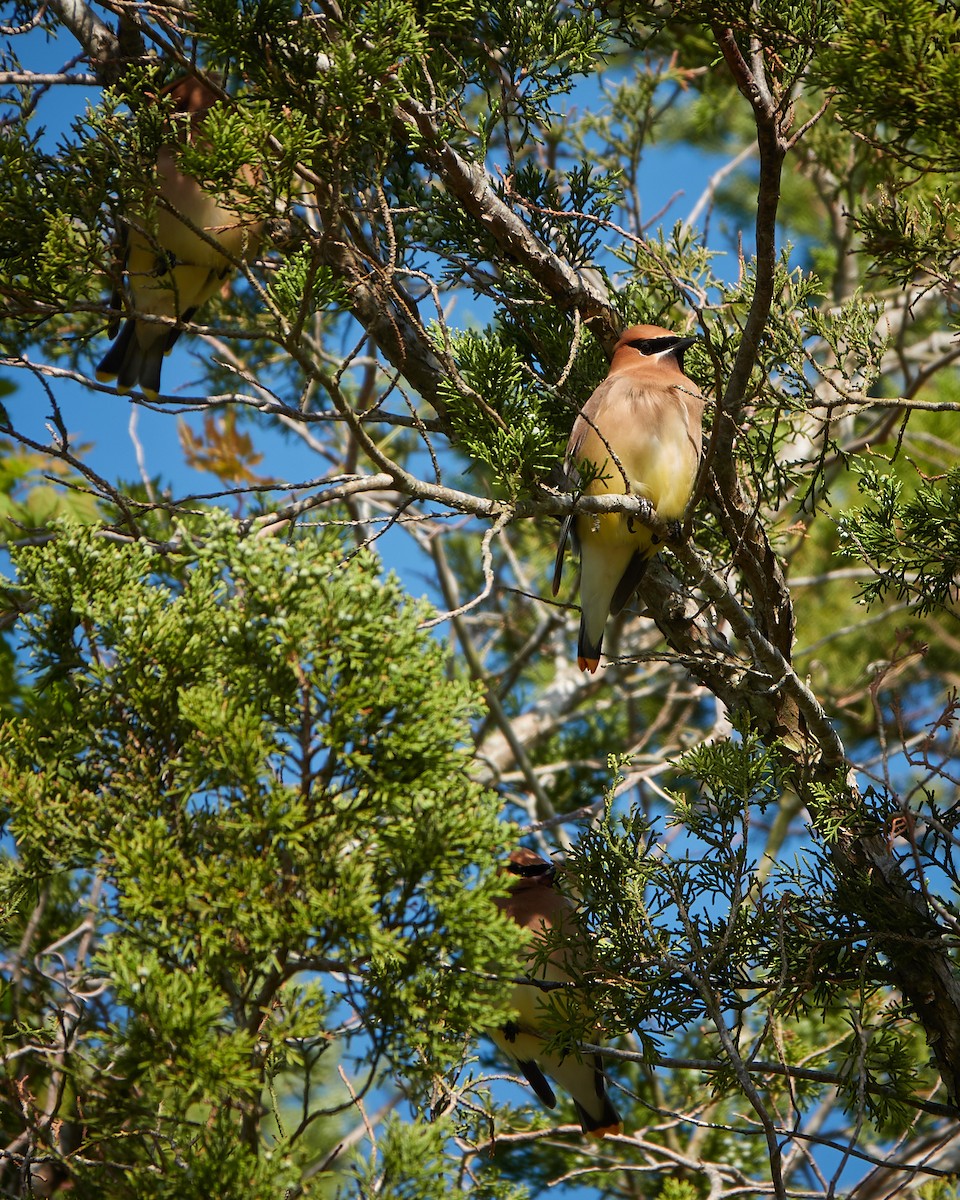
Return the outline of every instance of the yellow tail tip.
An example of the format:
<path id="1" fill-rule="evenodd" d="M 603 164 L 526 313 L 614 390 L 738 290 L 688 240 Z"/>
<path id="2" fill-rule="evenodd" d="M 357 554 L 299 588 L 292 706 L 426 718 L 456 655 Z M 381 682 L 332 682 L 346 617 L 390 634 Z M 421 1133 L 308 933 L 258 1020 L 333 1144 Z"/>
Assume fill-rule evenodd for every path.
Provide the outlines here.
<path id="1" fill-rule="evenodd" d="M 592 674 L 596 672 L 599 664 L 599 657 L 595 658 L 590 658 L 580 655 L 578 658 L 578 666 L 580 670 L 588 672 Z"/>
<path id="2" fill-rule="evenodd" d="M 616 1136 L 622 1134 L 624 1128 L 620 1122 L 612 1125 L 595 1128 L 587 1131 L 587 1136 L 598 1141 L 607 1136 Z"/>

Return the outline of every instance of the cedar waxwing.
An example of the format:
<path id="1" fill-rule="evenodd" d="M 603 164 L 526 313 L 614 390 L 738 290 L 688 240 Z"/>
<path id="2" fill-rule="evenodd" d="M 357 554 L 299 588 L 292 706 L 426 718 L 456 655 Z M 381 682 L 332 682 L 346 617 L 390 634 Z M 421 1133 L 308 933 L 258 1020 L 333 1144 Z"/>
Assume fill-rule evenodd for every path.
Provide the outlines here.
<path id="1" fill-rule="evenodd" d="M 642 325 L 628 328 L 618 340 L 607 376 L 584 405 L 573 426 L 566 450 L 565 473 L 571 491 L 578 485 L 578 469 L 589 463 L 595 473 L 583 487 L 584 494 L 634 494 L 651 502 L 663 520 L 680 519 L 691 496 L 701 454 L 704 400 L 697 386 L 683 374 L 683 354 L 697 339 L 679 336 L 661 328 Z M 633 517 L 611 513 L 571 515 L 564 521 L 555 563 L 553 594 L 558 594 L 566 539 L 572 527 L 580 555 L 581 619 L 578 646 L 579 669 L 596 672 L 607 615 L 617 615 L 633 594 L 655 549 L 651 532 Z"/>
<path id="2" fill-rule="evenodd" d="M 595 1054 L 578 1057 L 576 1051 L 564 1056 L 545 1049 L 549 1038 L 539 1032 L 542 1014 L 550 1008 L 550 992 L 532 984 L 516 984 L 512 999 L 518 1017 L 500 1029 L 490 1031 L 494 1043 L 515 1060 L 540 1100 L 551 1110 L 557 1101 L 546 1074 L 571 1094 L 585 1134 L 597 1138 L 622 1132 L 621 1119 L 606 1093 L 601 1057 Z M 573 903 L 554 887 L 556 867 L 526 848 L 511 853 L 507 870 L 515 879 L 508 896 L 496 902 L 522 928 L 531 931 L 530 977 L 551 981 L 570 981 L 565 967 L 585 961 L 589 948 L 577 921 Z M 537 959 L 536 942 L 542 941 L 546 932 L 555 928 L 562 930 L 566 943 L 553 949 L 545 963 L 534 968 Z"/>
<path id="3" fill-rule="evenodd" d="M 117 339 L 95 370 L 101 383 L 117 378 L 117 388 L 124 393 L 139 384 L 145 395 L 159 394 L 162 359 L 173 347 L 181 331 L 180 325 L 140 320 L 138 314 L 162 317 L 178 322 L 191 320 L 196 310 L 215 294 L 233 267 L 231 259 L 249 260 L 258 253 L 263 224 L 241 215 L 228 196 L 218 199 L 204 190 L 195 178 L 180 171 L 174 144 L 161 146 L 156 165 L 156 206 L 148 219 L 139 213 L 131 217 L 126 230 L 126 285 L 129 304 L 135 315 L 128 318 L 118 336 L 119 317 L 113 318 L 108 333 Z M 193 141 L 217 97 L 204 82 L 187 76 L 165 90 L 172 99 L 176 141 Z M 119 309 L 121 299 L 116 292 L 111 305 Z M 246 182 L 253 182 L 253 174 L 245 169 Z M 192 230 L 191 225 L 206 233 L 207 239 Z"/>

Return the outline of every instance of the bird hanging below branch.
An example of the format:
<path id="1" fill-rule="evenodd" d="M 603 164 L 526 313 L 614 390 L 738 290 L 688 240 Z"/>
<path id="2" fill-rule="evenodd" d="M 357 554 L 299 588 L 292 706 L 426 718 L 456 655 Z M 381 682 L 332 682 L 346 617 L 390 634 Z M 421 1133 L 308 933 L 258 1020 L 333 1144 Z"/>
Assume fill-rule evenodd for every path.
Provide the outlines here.
<path id="1" fill-rule="evenodd" d="M 547 1076 L 566 1090 L 572 1097 L 584 1134 L 597 1138 L 622 1132 L 621 1118 L 608 1097 L 600 1055 L 571 1051 L 565 1054 L 547 1048 L 553 1030 L 547 1031 L 544 1023 L 551 1006 L 550 992 L 531 983 L 516 983 L 512 998 L 517 1018 L 489 1033 L 497 1046 L 515 1060 L 539 1099 L 549 1108 L 555 1108 L 556 1098 Z M 530 979 L 551 982 L 570 982 L 570 968 L 582 968 L 589 960 L 589 945 L 577 920 L 574 904 L 555 887 L 556 867 L 527 848 L 512 852 L 506 870 L 514 880 L 508 896 L 497 902 L 501 909 L 531 935 L 529 961 Z M 563 940 L 543 959 L 543 941 L 554 930 Z"/>
<path id="2" fill-rule="evenodd" d="M 116 379 L 118 389 L 124 393 L 138 386 L 152 399 L 160 393 L 162 359 L 172 348 L 186 323 L 222 286 L 237 260 L 248 261 L 258 254 L 264 223 L 242 214 L 241 185 L 255 182 L 251 168 L 243 167 L 236 191 L 216 196 L 178 166 L 177 143 L 198 142 L 206 115 L 219 99 L 203 81 L 189 76 L 176 81 L 162 93 L 171 99 L 170 142 L 161 146 L 157 157 L 154 192 L 156 203 L 147 205 L 147 212 L 130 212 L 124 228 L 126 307 L 131 313 L 120 330 L 120 315 L 114 316 L 107 333 L 116 339 L 99 364 L 95 374 L 102 383 Z M 122 298 L 118 288 L 111 301 L 113 309 L 120 310 Z"/>
<path id="3" fill-rule="evenodd" d="M 680 519 L 691 497 L 701 454 L 704 399 L 696 385 L 683 374 L 683 354 L 696 340 L 651 325 L 628 327 L 616 344 L 608 375 L 587 400 L 574 423 L 564 459 L 566 487 L 589 495 L 630 494 L 650 501 L 663 520 Z M 565 545 L 570 532 L 579 551 L 581 618 L 578 643 L 578 666 L 592 674 L 598 668 L 607 616 L 618 614 L 633 595 L 656 548 L 651 532 L 634 517 L 614 514 L 571 514 L 563 523 L 553 576 L 553 594 L 559 591 Z"/>

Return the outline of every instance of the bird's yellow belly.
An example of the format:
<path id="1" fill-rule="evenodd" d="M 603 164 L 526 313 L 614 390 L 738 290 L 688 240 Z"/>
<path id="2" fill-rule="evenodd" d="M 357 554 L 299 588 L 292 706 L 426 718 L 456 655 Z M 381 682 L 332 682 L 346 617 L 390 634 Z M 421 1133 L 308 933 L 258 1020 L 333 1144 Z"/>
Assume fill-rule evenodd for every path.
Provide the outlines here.
<path id="1" fill-rule="evenodd" d="M 628 471 L 629 488 L 625 484 L 621 468 L 609 461 L 604 463 L 599 473 L 584 490 L 588 494 L 596 495 L 629 493 L 650 501 L 662 519 L 673 520 L 682 516 L 691 492 L 698 460 L 685 428 L 671 432 L 672 436 L 657 439 L 649 444 L 642 460 L 632 462 Z M 650 532 L 636 519 L 620 514 L 604 514 L 595 516 L 585 516 L 577 523 L 580 541 L 594 539 L 608 546 L 642 547 L 651 545 Z"/>
<path id="2" fill-rule="evenodd" d="M 605 462 L 596 476 L 585 489 L 587 494 L 633 494 L 652 501 L 661 517 L 680 517 L 687 502 L 696 472 L 697 459 L 693 445 L 684 429 L 681 435 L 651 444 L 641 462 L 635 462 L 626 470 L 629 487 L 625 483 L 623 471 L 612 461 Z"/>

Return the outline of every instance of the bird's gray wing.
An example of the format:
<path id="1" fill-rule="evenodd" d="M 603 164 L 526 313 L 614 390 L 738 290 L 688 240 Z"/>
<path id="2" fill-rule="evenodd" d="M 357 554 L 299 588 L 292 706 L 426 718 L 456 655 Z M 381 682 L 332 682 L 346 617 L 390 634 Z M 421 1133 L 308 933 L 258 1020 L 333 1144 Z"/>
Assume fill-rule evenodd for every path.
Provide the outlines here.
<path id="1" fill-rule="evenodd" d="M 578 490 L 580 481 L 579 473 L 575 465 L 584 439 L 599 405 L 599 401 L 606 390 L 602 383 L 584 405 L 573 426 L 567 446 L 564 461 L 557 474 L 556 485 L 560 490 L 572 493 Z M 552 595 L 557 596 L 562 576 L 563 560 L 568 540 L 572 538 L 574 548 L 578 553 L 574 515 L 569 513 L 562 522 L 555 560 L 552 584 Z"/>

